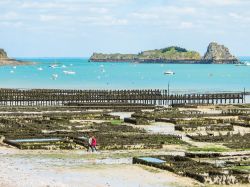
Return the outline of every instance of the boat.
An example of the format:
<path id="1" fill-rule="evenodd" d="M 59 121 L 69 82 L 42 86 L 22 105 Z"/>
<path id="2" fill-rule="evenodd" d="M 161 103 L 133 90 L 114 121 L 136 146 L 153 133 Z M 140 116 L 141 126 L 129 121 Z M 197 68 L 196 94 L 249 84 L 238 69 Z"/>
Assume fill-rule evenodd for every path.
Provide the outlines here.
<path id="1" fill-rule="evenodd" d="M 165 71 L 164 74 L 169 75 L 174 75 L 175 73 L 175 72 L 168 70 L 169 71 Z"/>
<path id="2" fill-rule="evenodd" d="M 250 62 L 243 62 L 245 63 L 241 63 L 234 65 L 237 66 L 250 66 Z"/>
<path id="3" fill-rule="evenodd" d="M 55 68 L 59 65 L 55 64 L 53 64 L 48 67 L 52 68 Z"/>
<path id="4" fill-rule="evenodd" d="M 58 78 L 58 74 L 52 74 L 52 79 L 55 80 Z"/>
<path id="5" fill-rule="evenodd" d="M 66 66 L 64 65 L 62 65 L 62 68 L 66 68 Z"/>
<path id="6" fill-rule="evenodd" d="M 64 74 L 67 74 L 72 75 L 77 73 L 73 71 L 64 71 L 63 70 Z"/>
<path id="7" fill-rule="evenodd" d="M 245 64 L 237 64 L 234 66 L 248 66 Z"/>
<path id="8" fill-rule="evenodd" d="M 10 73 L 14 73 L 13 69 L 12 71 L 11 69 Z"/>
<path id="9" fill-rule="evenodd" d="M 39 66 L 38 70 L 41 71 L 44 69 L 40 67 Z"/>

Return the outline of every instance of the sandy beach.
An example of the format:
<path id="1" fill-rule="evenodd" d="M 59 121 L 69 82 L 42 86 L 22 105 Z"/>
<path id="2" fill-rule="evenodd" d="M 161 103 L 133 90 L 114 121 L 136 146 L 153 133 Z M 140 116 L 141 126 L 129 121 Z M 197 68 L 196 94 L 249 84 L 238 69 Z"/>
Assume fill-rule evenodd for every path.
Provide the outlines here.
<path id="1" fill-rule="evenodd" d="M 0 186 L 7 187 L 45 186 L 74 186 L 97 187 L 110 187 L 125 186 L 129 187 L 133 186 L 142 187 L 148 187 L 152 186 L 159 187 L 186 186 L 200 186 L 200 184 L 193 179 L 182 177 L 170 172 L 156 169 L 150 167 L 138 165 L 132 165 L 132 157 L 128 155 L 140 154 L 136 151 L 129 152 L 121 151 L 105 151 L 97 153 L 88 153 L 82 150 L 66 151 L 56 150 L 52 151 L 36 150 L 19 150 L 14 148 L 1 145 L 0 148 L 0 165 L 1 169 L 0 182 Z M 150 150 L 144 151 L 149 154 Z"/>

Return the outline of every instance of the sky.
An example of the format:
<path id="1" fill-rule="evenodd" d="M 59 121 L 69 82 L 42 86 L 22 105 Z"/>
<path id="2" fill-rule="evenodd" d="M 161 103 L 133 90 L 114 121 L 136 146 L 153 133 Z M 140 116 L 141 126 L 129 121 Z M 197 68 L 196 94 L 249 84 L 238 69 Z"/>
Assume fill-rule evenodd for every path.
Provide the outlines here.
<path id="1" fill-rule="evenodd" d="M 250 1 L 248 0 L 0 0 L 0 48 L 5 49 L 9 56 L 14 57 L 89 57 L 93 52 L 114 53 L 137 53 L 144 50 L 163 48 L 168 46 L 175 45 L 200 52 L 203 56 L 209 43 L 213 41 L 226 45 L 235 56 L 250 56 Z"/>

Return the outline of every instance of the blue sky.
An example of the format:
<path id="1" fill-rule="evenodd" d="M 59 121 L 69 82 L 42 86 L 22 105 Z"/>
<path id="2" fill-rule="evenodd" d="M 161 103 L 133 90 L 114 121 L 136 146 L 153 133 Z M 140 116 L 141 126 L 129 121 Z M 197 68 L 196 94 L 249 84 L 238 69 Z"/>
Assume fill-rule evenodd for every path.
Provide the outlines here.
<path id="1" fill-rule="evenodd" d="M 209 42 L 216 41 L 229 47 L 232 53 L 237 56 L 250 56 L 250 39 L 249 35 L 250 31 L 250 0 L 130 0 L 0 0 L 0 34 L 1 38 L 0 43 L 0 48 L 4 48 L 8 52 L 9 56 L 16 57 L 88 57 L 94 52 L 100 52 L 109 53 L 113 52 L 130 53 L 136 53 L 142 50 L 160 48 L 172 45 L 176 45 L 204 53 Z"/>

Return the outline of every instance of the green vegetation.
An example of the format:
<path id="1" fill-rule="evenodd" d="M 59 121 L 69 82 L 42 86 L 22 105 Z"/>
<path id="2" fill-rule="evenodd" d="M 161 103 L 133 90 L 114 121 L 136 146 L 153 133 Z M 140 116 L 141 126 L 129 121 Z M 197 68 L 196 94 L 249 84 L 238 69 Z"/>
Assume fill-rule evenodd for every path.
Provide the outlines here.
<path id="1" fill-rule="evenodd" d="M 123 122 L 123 120 L 112 120 L 110 121 L 112 125 L 121 125 Z"/>
<path id="2" fill-rule="evenodd" d="M 250 166 L 236 166 L 232 167 L 232 169 L 240 171 L 250 172 Z"/>
<path id="3" fill-rule="evenodd" d="M 210 147 L 191 147 L 187 150 L 193 152 L 224 152 L 230 150 L 224 147 L 218 146 L 212 146 Z"/>
<path id="4" fill-rule="evenodd" d="M 194 51 L 189 51 L 184 48 L 179 47 L 175 46 L 171 46 L 166 48 L 144 51 L 138 54 L 119 54 L 121 53 L 110 54 L 94 53 L 90 59 L 90 60 L 95 61 L 103 61 L 101 60 L 108 61 L 136 61 L 155 60 L 200 60 L 201 58 L 200 54 L 198 52 Z"/>
<path id="5" fill-rule="evenodd" d="M 138 58 L 141 59 L 156 59 L 173 60 L 198 60 L 201 58 L 199 53 L 194 51 L 189 51 L 183 48 L 172 46 L 173 47 L 169 47 L 157 50 L 150 50 L 139 53 Z"/>
<path id="6" fill-rule="evenodd" d="M 91 58 L 91 60 L 107 60 L 105 61 L 112 60 L 110 61 L 114 60 L 123 61 L 129 60 L 127 61 L 134 60 L 137 58 L 137 55 L 133 54 L 122 54 L 118 53 L 114 54 L 106 54 L 98 53 L 94 53 Z"/>

